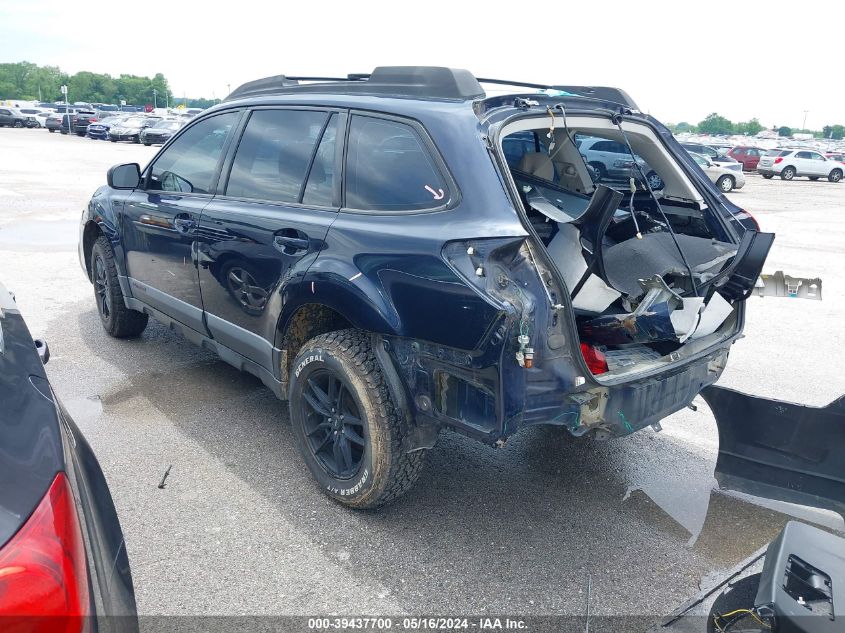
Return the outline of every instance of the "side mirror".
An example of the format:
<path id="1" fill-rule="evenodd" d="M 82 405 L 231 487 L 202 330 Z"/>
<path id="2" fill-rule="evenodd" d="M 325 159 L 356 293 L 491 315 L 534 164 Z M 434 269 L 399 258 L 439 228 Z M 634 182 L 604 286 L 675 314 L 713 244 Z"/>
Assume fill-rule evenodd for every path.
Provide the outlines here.
<path id="1" fill-rule="evenodd" d="M 35 339 L 34 343 L 40 359 L 42 363 L 46 365 L 49 360 L 50 356 L 49 348 L 46 342 L 40 339 Z"/>
<path id="2" fill-rule="evenodd" d="M 140 167 L 138 163 L 130 163 L 113 166 L 107 171 L 107 182 L 110 187 L 116 189 L 135 189 L 140 183 Z"/>

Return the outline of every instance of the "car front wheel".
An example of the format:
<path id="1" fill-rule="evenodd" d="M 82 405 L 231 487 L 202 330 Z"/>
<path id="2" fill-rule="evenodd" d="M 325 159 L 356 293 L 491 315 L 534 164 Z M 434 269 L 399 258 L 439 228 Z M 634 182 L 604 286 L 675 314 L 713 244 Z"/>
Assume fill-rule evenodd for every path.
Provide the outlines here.
<path id="1" fill-rule="evenodd" d="M 119 338 L 126 338 L 138 336 L 146 327 L 148 320 L 148 314 L 130 309 L 125 305 L 119 284 L 114 254 L 107 238 L 102 234 L 94 244 L 91 254 L 91 272 L 98 312 L 104 328 L 109 335 Z"/>
<path id="2" fill-rule="evenodd" d="M 394 401 L 366 332 L 348 329 L 317 336 L 305 344 L 294 361 L 289 393 L 290 419 L 298 447 L 310 471 L 326 494 L 347 506 L 360 509 L 377 508 L 399 497 L 416 481 L 423 463 L 423 451 L 405 452 L 403 442 L 407 429 L 405 413 Z"/>
<path id="3" fill-rule="evenodd" d="M 791 181 L 795 177 L 796 173 L 795 169 L 792 167 L 785 167 L 781 173 L 781 179 L 784 180 Z"/>
<path id="4" fill-rule="evenodd" d="M 717 181 L 717 186 L 723 193 L 727 193 L 733 190 L 734 186 L 734 182 L 732 177 L 727 175 L 722 175 Z"/>
<path id="5" fill-rule="evenodd" d="M 843 176 L 843 171 L 840 169 L 835 169 L 829 174 L 828 179 L 831 182 L 836 183 L 842 180 Z"/>

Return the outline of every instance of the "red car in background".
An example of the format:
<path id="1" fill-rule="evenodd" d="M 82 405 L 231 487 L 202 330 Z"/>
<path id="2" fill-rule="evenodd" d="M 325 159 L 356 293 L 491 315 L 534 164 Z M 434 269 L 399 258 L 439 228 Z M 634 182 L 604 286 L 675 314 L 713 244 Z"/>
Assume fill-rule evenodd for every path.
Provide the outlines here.
<path id="1" fill-rule="evenodd" d="M 733 158 L 738 162 L 742 163 L 743 167 L 743 171 L 751 171 L 756 170 L 761 156 L 765 155 L 767 150 L 760 148 L 749 146 L 736 146 L 728 151 L 727 155 Z"/>
<path id="2" fill-rule="evenodd" d="M 828 159 L 840 162 L 845 164 L 845 152 L 833 152 L 831 153 L 826 153 L 825 155 Z"/>

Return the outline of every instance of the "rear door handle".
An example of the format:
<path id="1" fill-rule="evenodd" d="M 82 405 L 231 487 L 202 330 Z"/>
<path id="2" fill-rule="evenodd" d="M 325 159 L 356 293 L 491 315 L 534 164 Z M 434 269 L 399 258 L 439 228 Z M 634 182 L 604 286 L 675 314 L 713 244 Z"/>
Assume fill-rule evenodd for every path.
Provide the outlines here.
<path id="1" fill-rule="evenodd" d="M 278 250 L 284 252 L 287 250 L 288 252 L 293 251 L 308 250 L 310 247 L 310 240 L 306 238 L 294 237 L 282 235 L 274 235 L 273 246 Z"/>

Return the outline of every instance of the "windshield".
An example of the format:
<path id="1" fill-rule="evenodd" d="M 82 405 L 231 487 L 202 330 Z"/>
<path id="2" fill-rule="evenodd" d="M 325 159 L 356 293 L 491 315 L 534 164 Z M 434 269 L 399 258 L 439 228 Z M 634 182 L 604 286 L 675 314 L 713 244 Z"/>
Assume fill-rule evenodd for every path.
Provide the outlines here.
<path id="1" fill-rule="evenodd" d="M 772 149 L 768 151 L 766 155 L 775 157 L 780 156 L 786 156 L 790 154 L 793 150 Z"/>

